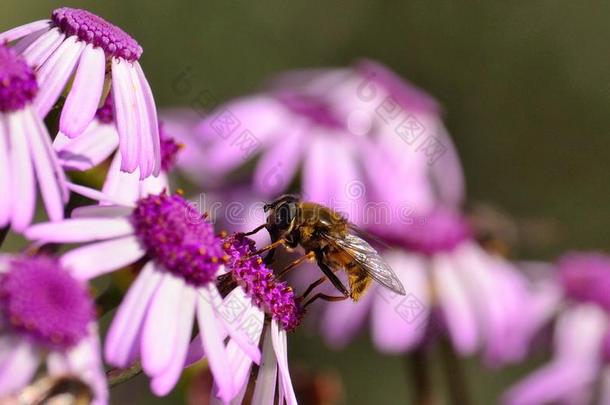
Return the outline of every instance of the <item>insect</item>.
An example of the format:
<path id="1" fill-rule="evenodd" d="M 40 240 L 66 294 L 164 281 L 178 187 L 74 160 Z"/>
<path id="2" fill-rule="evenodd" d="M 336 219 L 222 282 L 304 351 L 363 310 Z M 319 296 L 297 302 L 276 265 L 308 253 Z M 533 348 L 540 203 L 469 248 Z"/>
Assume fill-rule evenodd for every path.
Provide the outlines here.
<path id="1" fill-rule="evenodd" d="M 269 232 L 272 243 L 256 253 L 269 252 L 265 260 L 270 262 L 277 247 L 283 245 L 288 248 L 302 247 L 305 251 L 305 255 L 295 260 L 280 272 L 280 276 L 307 260 L 315 260 L 325 276 L 310 285 L 303 295 L 304 299 L 313 289 L 328 279 L 343 295 L 338 297 L 319 293 L 305 303 L 305 307 L 317 299 L 336 301 L 350 298 L 354 301 L 358 301 L 373 280 L 400 295 L 405 295 L 405 288 L 390 267 L 370 244 L 360 237 L 364 232 L 349 222 L 338 212 L 317 203 L 302 201 L 294 195 L 285 195 L 263 207 L 267 215 L 267 222 L 247 234 L 253 234 L 264 228 Z M 341 269 L 347 272 L 349 289 L 345 287 L 335 272 Z"/>

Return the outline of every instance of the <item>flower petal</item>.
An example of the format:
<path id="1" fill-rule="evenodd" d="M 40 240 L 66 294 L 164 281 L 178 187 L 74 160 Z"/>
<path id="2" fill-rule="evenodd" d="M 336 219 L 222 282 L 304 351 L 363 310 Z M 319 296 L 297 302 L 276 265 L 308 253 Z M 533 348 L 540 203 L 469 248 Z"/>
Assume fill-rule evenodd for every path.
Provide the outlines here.
<path id="1" fill-rule="evenodd" d="M 267 329 L 263 338 L 262 361 L 260 366 L 255 384 L 254 392 L 252 400 L 252 404 L 269 405 L 273 405 L 275 396 L 277 381 L 277 371 L 278 367 L 276 355 L 273 347 L 270 328 Z"/>
<path id="2" fill-rule="evenodd" d="M 106 179 L 102 189 L 102 193 L 134 203 L 141 197 L 140 192 L 140 184 L 138 172 L 128 173 L 121 171 L 122 154 L 116 153 L 108 170 Z"/>
<path id="3" fill-rule="evenodd" d="M 10 219 L 11 209 L 11 202 L 10 198 L 11 194 L 11 183 L 10 179 L 11 167 L 10 153 L 8 147 L 8 142 L 9 136 L 5 122 L 5 117 L 3 113 L 0 113 L 0 227 L 6 226 Z"/>
<path id="4" fill-rule="evenodd" d="M 25 234 L 28 239 L 46 242 L 65 243 L 77 243 L 90 242 L 98 240 L 105 240 L 129 235 L 133 234 L 134 230 L 130 220 L 127 218 L 84 218 L 82 219 L 69 219 L 59 222 L 52 222 L 36 224 L 27 229 Z"/>
<path id="5" fill-rule="evenodd" d="M 45 117 L 52 108 L 64 89 L 78 62 L 78 59 L 84 47 L 84 42 L 78 40 L 76 36 L 69 36 L 39 69 L 37 76 L 39 87 L 39 91 L 33 103 L 39 116 Z"/>
<path id="6" fill-rule="evenodd" d="M 88 43 L 81 54 L 74 80 L 70 91 L 63 107 L 60 119 L 60 130 L 69 137 L 73 138 L 81 134 L 87 127 L 93 119 L 101 99 L 105 77 L 105 70 L 106 60 L 104 52 L 100 47 L 95 47 Z"/>
<path id="7" fill-rule="evenodd" d="M 456 349 L 460 354 L 467 355 L 472 354 L 477 347 L 479 337 L 478 334 L 478 327 L 474 311 L 459 278 L 458 273 L 459 269 L 452 263 L 450 257 L 445 254 L 438 254 L 432 258 L 432 264 L 433 276 L 435 287 L 438 293 L 438 298 L 449 332 L 452 341 Z"/>
<path id="8" fill-rule="evenodd" d="M 65 184 L 63 172 L 59 173 L 55 170 L 59 168 L 54 159 L 56 159 L 55 153 L 49 154 L 45 143 L 49 142 L 50 137 L 45 127 L 41 125 L 38 125 L 36 121 L 41 119 L 29 108 L 25 111 L 25 115 L 22 124 L 26 130 L 30 151 L 39 186 L 49 219 L 52 221 L 57 221 L 63 219 L 64 213 L 64 207 L 63 200 Z"/>
<path id="9" fill-rule="evenodd" d="M 65 35 L 60 32 L 58 28 L 54 28 L 49 30 L 39 37 L 23 50 L 22 55 L 30 67 L 36 70 L 45 63 L 52 53 L 53 54 L 65 39 Z"/>
<path id="10" fill-rule="evenodd" d="M 24 341 L 16 341 L 9 343 L 6 339 L 8 338 L 3 338 L 0 344 L 2 353 L 6 349 L 5 345 L 10 344 L 8 356 L 3 355 L 0 364 L 0 396 L 3 396 L 19 389 L 28 383 L 34 375 L 39 365 L 39 360 L 37 351 L 28 343 Z"/>
<path id="11" fill-rule="evenodd" d="M 131 173 L 135 171 L 139 163 L 138 114 L 137 101 L 134 93 L 131 75 L 126 62 L 113 58 L 112 61 L 112 92 L 115 110 L 115 119 L 119 135 L 119 147 L 122 158 L 121 170 Z"/>
<path id="12" fill-rule="evenodd" d="M 154 376 L 151 382 L 151 389 L 156 395 L 163 396 L 170 392 L 177 382 L 185 366 L 187 356 L 188 352 L 190 339 L 193 328 L 196 300 L 196 291 L 188 285 L 184 290 L 180 299 L 180 307 L 177 316 L 178 320 L 176 325 L 177 329 L 176 335 L 174 341 L 170 343 L 174 349 L 169 366 L 161 373 Z"/>
<path id="13" fill-rule="evenodd" d="M 277 357 L 277 361 L 279 373 L 279 378 L 285 399 L 287 400 L 288 405 L 296 405 L 297 401 L 292 384 L 288 366 L 287 343 L 286 331 L 280 329 L 276 321 L 272 319 L 271 326 L 271 332 L 272 344 Z"/>
<path id="14" fill-rule="evenodd" d="M 150 151 L 150 155 L 146 156 L 149 164 L 152 164 L 152 174 L 156 176 L 160 174 L 161 165 L 160 142 L 159 127 L 156 107 L 152 91 L 139 62 L 135 62 L 134 67 L 143 96 L 146 112 L 145 116 L 148 120 L 148 132 L 141 135 L 146 138 L 146 144 L 152 145 L 152 150 Z M 144 174 L 149 172 L 148 171 L 141 173 L 141 178 L 149 177 Z"/>
<path id="15" fill-rule="evenodd" d="M 132 200 L 124 199 L 120 196 L 109 195 L 101 192 L 97 190 L 71 183 L 66 184 L 70 190 L 85 197 L 102 202 L 105 202 L 124 207 L 134 207 L 134 201 Z"/>
<path id="16" fill-rule="evenodd" d="M 222 338 L 222 334 L 218 327 L 215 314 L 211 304 L 213 301 L 213 296 L 209 289 L 200 287 L 197 302 L 197 315 L 201 337 L 205 353 L 207 357 L 210 369 L 215 381 L 219 388 L 218 395 L 221 399 L 228 401 L 232 399 L 237 392 L 233 384 L 232 375 L 224 344 Z"/>
<path id="17" fill-rule="evenodd" d="M 122 206 L 110 205 L 101 206 L 92 206 L 78 207 L 72 211 L 72 218 L 108 218 L 125 217 L 129 216 L 132 212 L 132 208 Z"/>
<path id="18" fill-rule="evenodd" d="M 140 244 L 138 239 L 134 236 L 129 236 L 103 242 L 99 242 L 71 250 L 62 256 L 61 260 L 61 264 L 67 268 L 75 278 L 83 280 L 88 280 L 109 272 L 117 270 L 127 265 L 134 263 L 145 255 L 145 253 Z"/>
<path id="19" fill-rule="evenodd" d="M 98 165 L 108 158 L 118 147 L 119 142 L 118 138 L 118 134 L 114 125 L 100 123 L 94 120 L 84 132 L 75 139 L 71 139 L 60 132 L 56 137 L 53 143 L 54 148 L 57 152 L 61 163 L 65 168 L 82 171 L 88 170 Z"/>
<path id="20" fill-rule="evenodd" d="M 10 151 L 12 182 L 11 180 L 12 189 L 11 194 L 13 201 L 11 209 L 12 213 L 12 226 L 15 231 L 20 232 L 29 226 L 33 218 L 36 199 L 36 188 L 34 180 L 34 172 L 28 145 L 28 138 L 26 134 L 27 129 L 23 124 L 23 111 L 7 114 L 10 143 Z"/>
<path id="21" fill-rule="evenodd" d="M 51 24 L 51 20 L 47 19 L 44 19 L 25 24 L 11 29 L 7 31 L 0 33 L 0 42 L 11 42 L 27 35 L 34 32 L 45 28 L 49 28 Z"/>
<path id="22" fill-rule="evenodd" d="M 143 323 L 151 301 L 160 284 L 163 274 L 155 270 L 153 262 L 149 262 L 145 266 L 132 285 L 129 289 L 116 314 L 109 329 L 106 339 L 105 346 L 105 356 L 108 362 L 118 367 L 127 367 L 130 363 L 134 361 L 139 351 L 139 339 L 141 334 Z"/>
<path id="23" fill-rule="evenodd" d="M 392 353 L 402 353 L 410 349 L 421 341 L 425 333 L 430 311 L 429 283 L 426 265 L 422 257 L 415 255 L 408 255 L 401 252 L 389 252 L 383 256 L 387 263 L 392 267 L 403 284 L 408 290 L 406 296 L 401 296 L 380 287 L 375 294 L 371 317 L 373 339 L 377 347 L 382 351 Z"/>

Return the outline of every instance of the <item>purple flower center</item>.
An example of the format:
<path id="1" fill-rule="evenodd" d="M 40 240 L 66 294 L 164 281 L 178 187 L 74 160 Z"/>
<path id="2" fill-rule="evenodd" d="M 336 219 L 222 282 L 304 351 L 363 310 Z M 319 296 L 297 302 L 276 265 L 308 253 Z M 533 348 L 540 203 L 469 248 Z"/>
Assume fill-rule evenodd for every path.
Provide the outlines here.
<path id="1" fill-rule="evenodd" d="M 560 281 L 567 296 L 575 300 L 597 304 L 610 313 L 610 257 L 600 253 L 570 253 L 559 259 L 558 265 Z"/>
<path id="2" fill-rule="evenodd" d="M 417 87 L 402 78 L 384 66 L 376 62 L 369 60 L 363 60 L 357 64 L 356 68 L 364 78 L 365 81 L 370 80 L 382 87 L 391 95 L 393 99 L 405 109 L 425 113 L 436 114 L 440 114 L 440 106 L 436 100 Z"/>
<path id="3" fill-rule="evenodd" d="M 52 16 L 52 21 L 61 31 L 67 35 L 75 35 L 81 40 L 97 47 L 101 47 L 108 57 L 115 57 L 124 59 L 132 62 L 139 59 L 143 51 L 142 47 L 130 36 L 121 29 L 98 16 L 90 12 L 85 10 L 66 7 L 62 7 L 53 11 Z"/>
<path id="4" fill-rule="evenodd" d="M 114 122 L 114 114 L 113 99 L 111 94 L 108 94 L 104 103 L 96 112 L 96 118 L 102 123 L 106 124 L 110 124 Z"/>
<path id="5" fill-rule="evenodd" d="M 333 128 L 343 128 L 344 126 L 340 120 L 333 114 L 329 105 L 318 99 L 292 91 L 282 91 L 277 97 L 281 103 L 289 109 L 293 113 L 304 117 L 318 125 Z"/>
<path id="6" fill-rule="evenodd" d="M 259 255 L 251 256 L 256 250 L 254 241 L 243 236 L 235 235 L 225 239 L 224 247 L 225 251 L 230 258 L 228 264 L 236 281 L 243 286 L 246 292 L 251 298 L 253 303 L 269 314 L 286 330 L 294 330 L 299 324 L 303 315 L 303 310 L 298 303 L 293 290 L 284 282 L 280 282 L 275 279 L 273 271 L 266 266 Z"/>
<path id="7" fill-rule="evenodd" d="M 32 70 L 23 59 L 15 54 L 12 50 L 1 44 L 0 45 L 0 112 L 7 112 L 20 110 L 35 97 L 38 91 L 38 87 L 35 76 Z"/>
<path id="8" fill-rule="evenodd" d="M 74 346 L 87 335 L 89 326 L 95 317 L 94 305 L 85 287 L 75 279 L 52 258 L 43 256 L 17 258 L 10 263 L 8 272 L 3 274 L 0 286 L 0 307 L 7 322 L 16 332 L 29 337 L 36 343 L 50 350 L 61 350 Z"/>
<path id="9" fill-rule="evenodd" d="M 205 220 L 199 212 L 181 196 L 160 194 L 149 196 L 138 201 L 131 218 L 137 236 L 151 258 L 163 266 L 163 268 L 175 275 L 184 278 L 186 282 L 196 286 L 204 285 L 214 279 L 219 266 L 229 258 L 224 255 L 221 239 L 215 235 L 212 224 Z"/>
<path id="10" fill-rule="evenodd" d="M 420 222 L 415 222 L 406 226 L 402 236 L 401 242 L 407 248 L 426 255 L 433 255 L 437 253 L 450 251 L 472 235 L 471 228 L 465 219 L 456 213 L 439 209 L 428 215 Z"/>
<path id="11" fill-rule="evenodd" d="M 166 133 L 163 126 L 160 121 L 159 127 L 161 154 L 161 163 L 162 169 L 166 172 L 171 171 L 176 163 L 177 155 L 183 147 L 183 145 L 178 143 L 170 136 Z"/>

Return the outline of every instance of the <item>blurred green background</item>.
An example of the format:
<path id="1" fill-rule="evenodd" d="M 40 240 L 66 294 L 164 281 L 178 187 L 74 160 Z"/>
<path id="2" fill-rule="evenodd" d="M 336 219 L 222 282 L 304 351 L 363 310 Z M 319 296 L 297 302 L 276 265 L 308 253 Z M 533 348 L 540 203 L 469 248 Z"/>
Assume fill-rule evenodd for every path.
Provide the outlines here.
<path id="1" fill-rule="evenodd" d="M 160 107 L 197 105 L 196 96 L 202 92 L 210 93 L 216 102 L 256 89 L 262 81 L 278 71 L 291 68 L 346 65 L 360 56 L 378 59 L 437 97 L 444 106 L 446 121 L 464 161 L 470 202 L 486 202 L 504 210 L 522 225 L 523 238 L 532 240 L 517 251 L 518 257 L 549 259 L 567 249 L 610 249 L 610 136 L 610 79 L 610 2 L 561 0 L 456 2 L 446 1 L 376 1 L 353 0 L 349 2 L 176 0 L 172 1 L 119 0 L 66 2 L 2 0 L 0 31 L 27 22 L 48 17 L 52 9 L 63 5 L 89 8 L 125 29 L 141 43 L 145 50 L 142 62 Z M 291 340 L 291 363 L 322 369 L 338 369 L 346 389 L 345 404 L 404 403 L 409 389 L 402 359 L 380 356 L 364 339 L 343 352 L 329 352 L 316 338 L 297 333 Z M 518 370 L 513 368 L 496 375 L 486 372 L 470 361 L 468 369 L 477 404 L 493 403 L 505 382 L 513 380 Z M 117 390 L 116 403 L 166 403 L 184 400 L 184 389 L 167 398 L 154 400 L 146 391 L 146 381 L 141 377 L 136 388 L 124 386 Z M 172 81 L 189 68 L 193 89 L 181 94 L 172 89 Z"/>

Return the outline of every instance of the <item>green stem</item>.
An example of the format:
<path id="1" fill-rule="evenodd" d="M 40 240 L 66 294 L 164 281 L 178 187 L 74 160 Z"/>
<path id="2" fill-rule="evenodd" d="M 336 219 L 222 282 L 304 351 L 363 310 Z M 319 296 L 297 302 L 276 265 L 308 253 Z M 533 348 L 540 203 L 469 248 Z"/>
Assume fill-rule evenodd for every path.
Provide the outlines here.
<path id="1" fill-rule="evenodd" d="M 412 403 L 418 405 L 432 405 L 436 403 L 433 393 L 432 386 L 431 376 L 426 349 L 424 347 L 420 347 L 405 357 L 405 361 L 407 368 L 408 376 L 411 380 L 411 384 L 413 395 L 413 399 Z"/>
<path id="2" fill-rule="evenodd" d="M 457 405 L 471 405 L 472 403 L 465 371 L 462 364 L 450 342 L 445 341 L 440 344 L 446 380 L 449 393 L 450 402 Z"/>
<path id="3" fill-rule="evenodd" d="M 107 374 L 108 383 L 110 388 L 114 387 L 127 381 L 137 376 L 142 373 L 142 369 L 141 362 L 137 361 L 129 367 L 124 369 L 113 369 L 108 371 Z"/>

